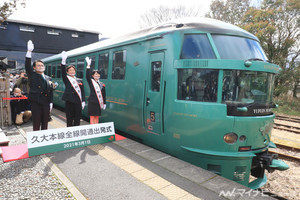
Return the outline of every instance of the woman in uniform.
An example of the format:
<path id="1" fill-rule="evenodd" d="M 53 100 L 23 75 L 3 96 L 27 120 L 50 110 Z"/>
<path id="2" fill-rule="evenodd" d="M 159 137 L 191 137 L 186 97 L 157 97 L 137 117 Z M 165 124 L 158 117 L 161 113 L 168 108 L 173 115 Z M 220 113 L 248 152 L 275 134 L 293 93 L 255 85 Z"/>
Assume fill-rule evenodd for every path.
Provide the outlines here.
<path id="1" fill-rule="evenodd" d="M 79 81 L 76 77 L 76 70 L 75 66 L 71 65 L 66 68 L 67 53 L 64 50 L 61 55 L 62 55 L 62 61 L 61 68 L 62 78 L 65 85 L 65 89 L 62 98 L 65 102 L 65 109 L 67 121 L 67 127 L 74 126 L 79 126 L 80 124 L 81 113 L 85 106 L 85 94 L 83 85 L 82 81 Z"/>
<path id="2" fill-rule="evenodd" d="M 91 74 L 90 69 L 91 61 L 92 60 L 87 57 L 86 56 L 87 67 L 86 78 L 90 88 L 90 95 L 88 99 L 88 114 L 90 117 L 90 124 L 95 124 L 99 123 L 99 117 L 101 114 L 101 110 L 105 110 L 106 108 L 106 103 L 105 84 L 101 82 L 100 81 L 100 71 L 96 70 L 94 70 Z"/>

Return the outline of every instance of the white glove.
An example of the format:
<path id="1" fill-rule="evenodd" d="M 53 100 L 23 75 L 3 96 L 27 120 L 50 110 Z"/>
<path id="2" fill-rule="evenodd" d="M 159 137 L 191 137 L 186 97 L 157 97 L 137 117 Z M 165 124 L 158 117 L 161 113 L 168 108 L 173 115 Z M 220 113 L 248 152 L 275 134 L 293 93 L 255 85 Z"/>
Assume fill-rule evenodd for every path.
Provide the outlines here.
<path id="1" fill-rule="evenodd" d="M 85 102 L 82 102 L 82 110 L 83 110 L 85 106 Z"/>
<path id="2" fill-rule="evenodd" d="M 91 63 L 91 59 L 88 57 L 85 58 L 85 59 L 87 63 L 87 67 L 89 70 Z"/>
<path id="3" fill-rule="evenodd" d="M 52 111 L 53 107 L 53 103 L 50 103 L 50 113 Z"/>
<path id="4" fill-rule="evenodd" d="M 31 58 L 31 54 L 34 48 L 34 45 L 30 39 L 27 44 L 27 51 L 26 56 L 27 58 Z"/>
<path id="5" fill-rule="evenodd" d="M 66 61 L 68 56 L 66 52 L 64 50 L 61 54 L 62 60 L 61 64 L 66 65 Z"/>
<path id="6" fill-rule="evenodd" d="M 106 104 L 104 104 L 103 109 L 104 111 L 106 108 Z"/>

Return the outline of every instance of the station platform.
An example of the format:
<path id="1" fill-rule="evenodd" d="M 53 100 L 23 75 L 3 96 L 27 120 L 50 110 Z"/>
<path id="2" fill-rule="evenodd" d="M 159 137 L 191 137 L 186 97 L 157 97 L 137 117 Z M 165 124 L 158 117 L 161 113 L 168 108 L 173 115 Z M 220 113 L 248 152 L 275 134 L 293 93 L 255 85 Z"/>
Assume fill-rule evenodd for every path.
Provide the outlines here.
<path id="1" fill-rule="evenodd" d="M 94 200 L 151 200 L 174 199 L 183 200 L 210 199 L 214 200 L 221 199 L 273 199 L 273 198 L 260 193 L 259 194 L 244 186 L 183 161 L 131 139 L 126 138 L 124 139 L 110 143 L 100 144 L 42 155 L 44 160 L 77 200 L 85 199 Z M 49 124 L 49 129 L 60 128 L 66 128 L 65 115 L 61 110 L 53 109 L 52 114 L 52 120 Z M 20 132 L 26 137 L 26 132 L 32 132 L 32 124 L 28 124 L 18 127 Z M 81 125 L 86 125 L 90 123 L 85 121 L 81 121 Z"/>

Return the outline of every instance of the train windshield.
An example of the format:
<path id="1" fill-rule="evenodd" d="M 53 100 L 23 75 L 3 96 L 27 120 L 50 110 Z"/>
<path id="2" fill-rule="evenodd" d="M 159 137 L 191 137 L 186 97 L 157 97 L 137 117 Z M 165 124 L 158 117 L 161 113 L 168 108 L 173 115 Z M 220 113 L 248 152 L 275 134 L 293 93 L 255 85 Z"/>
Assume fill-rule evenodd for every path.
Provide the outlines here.
<path id="1" fill-rule="evenodd" d="M 218 79 L 219 71 L 214 69 L 204 69 L 188 68 L 186 69 L 178 69 L 178 99 L 181 100 L 197 101 L 204 102 L 215 102 L 217 101 L 218 85 Z"/>
<path id="2" fill-rule="evenodd" d="M 272 102 L 272 95 L 275 75 L 270 73 L 264 72 L 247 71 L 231 70 L 224 70 L 223 82 L 222 97 L 222 102 L 228 104 L 245 104 L 245 105 L 249 104 L 270 105 Z"/>
<path id="3" fill-rule="evenodd" d="M 249 60 L 247 59 L 266 61 L 268 60 L 262 48 L 258 42 L 254 40 L 246 38 L 234 36 L 222 35 L 212 35 L 212 37 L 219 53 L 221 59 L 228 59 L 245 60 Z"/>

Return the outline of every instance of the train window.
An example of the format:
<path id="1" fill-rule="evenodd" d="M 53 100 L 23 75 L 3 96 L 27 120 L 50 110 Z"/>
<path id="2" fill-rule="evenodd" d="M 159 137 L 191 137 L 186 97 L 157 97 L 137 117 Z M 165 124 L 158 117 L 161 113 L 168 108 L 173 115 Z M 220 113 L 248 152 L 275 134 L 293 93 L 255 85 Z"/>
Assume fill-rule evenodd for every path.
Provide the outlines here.
<path id="1" fill-rule="evenodd" d="M 161 66 L 162 62 L 160 61 L 156 61 L 151 63 L 151 71 L 152 81 L 151 85 L 152 91 L 158 91 L 159 93 L 160 89 L 161 73 Z"/>
<path id="2" fill-rule="evenodd" d="M 264 61 L 268 59 L 267 58 L 262 48 L 258 42 L 254 40 L 246 38 L 234 36 L 222 35 L 212 35 L 212 37 L 219 53 L 221 59 L 237 59 L 242 60 L 251 59 L 260 59 Z"/>
<path id="3" fill-rule="evenodd" d="M 61 69 L 60 64 L 57 64 L 58 68 L 57 66 L 57 71 L 56 78 L 61 78 Z"/>
<path id="4" fill-rule="evenodd" d="M 126 51 L 124 50 L 122 51 L 114 52 L 113 57 L 113 62 L 112 75 L 112 79 L 125 79 L 126 63 Z"/>
<path id="5" fill-rule="evenodd" d="M 222 103 L 233 104 L 250 104 L 254 103 L 259 104 L 272 104 L 272 95 L 274 80 L 274 74 L 264 72 L 244 71 L 236 70 L 225 70 L 223 78 L 222 99 Z"/>
<path id="6" fill-rule="evenodd" d="M 76 77 L 79 78 L 83 78 L 84 64 L 84 58 L 81 58 L 77 60 L 77 68 Z"/>
<path id="7" fill-rule="evenodd" d="M 55 78 L 56 76 L 56 63 L 54 64 L 52 64 L 52 73 L 48 75 L 51 76 L 51 78 Z"/>
<path id="8" fill-rule="evenodd" d="M 215 59 L 216 57 L 213 50 L 208 38 L 206 34 L 188 34 L 190 35 L 185 35 L 183 44 L 180 58 L 183 59 Z"/>
<path id="9" fill-rule="evenodd" d="M 76 67 L 76 60 L 70 60 L 68 65 L 72 65 Z"/>
<path id="10" fill-rule="evenodd" d="M 103 54 L 99 55 L 98 66 L 100 72 L 101 78 L 102 79 L 107 79 L 108 69 L 109 58 L 109 54 L 107 53 L 105 54 Z"/>
<path id="11" fill-rule="evenodd" d="M 52 65 L 50 63 L 47 67 L 47 75 L 50 76 L 51 76 L 51 71 Z"/>
<path id="12" fill-rule="evenodd" d="M 181 100 L 186 100 L 206 102 L 216 102 L 217 100 L 218 77 L 219 72 L 218 70 L 208 69 L 178 69 L 178 99 Z"/>

